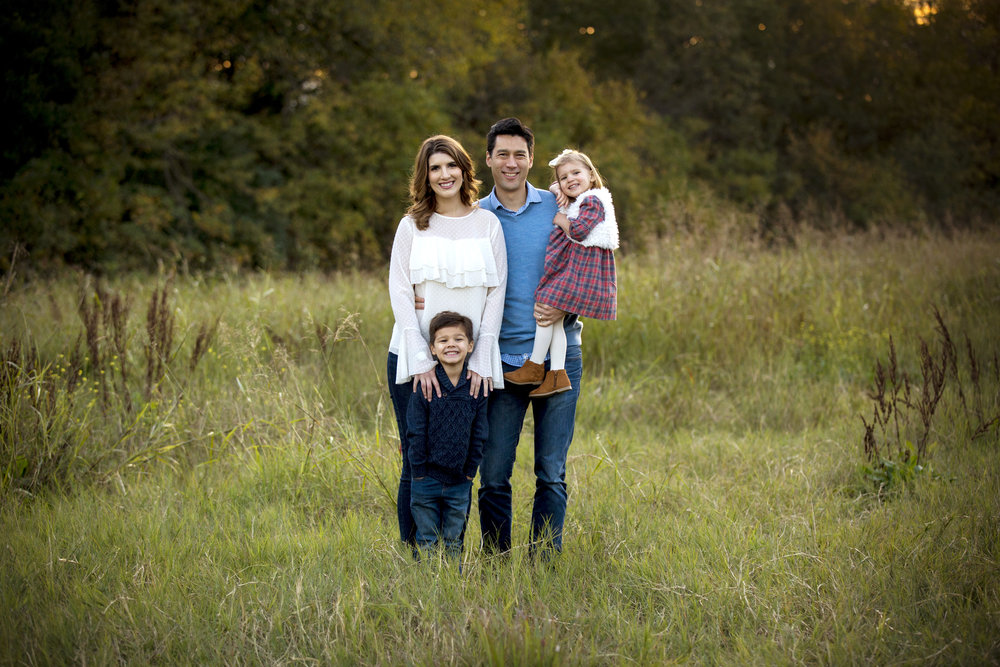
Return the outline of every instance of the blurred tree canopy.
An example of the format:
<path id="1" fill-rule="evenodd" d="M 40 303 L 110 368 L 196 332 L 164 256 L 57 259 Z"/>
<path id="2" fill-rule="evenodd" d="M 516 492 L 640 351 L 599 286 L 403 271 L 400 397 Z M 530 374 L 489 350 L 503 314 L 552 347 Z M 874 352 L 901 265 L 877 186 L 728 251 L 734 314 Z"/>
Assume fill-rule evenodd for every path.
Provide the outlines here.
<path id="1" fill-rule="evenodd" d="M 1000 205 L 1000 5 L 993 0 L 632 0 L 544 3 L 539 0 L 372 0 L 364 4 L 322 0 L 32 0 L 13 0 L 0 36 L 7 124 L 0 168 L 0 268 L 8 268 L 16 245 L 41 269 L 70 265 L 101 271 L 141 268 L 162 262 L 196 268 L 336 269 L 383 264 L 405 202 L 406 182 L 418 144 L 429 134 L 448 133 L 462 141 L 484 172 L 484 135 L 495 119 L 516 114 L 535 129 L 538 141 L 532 181 L 545 185 L 549 156 L 570 145 L 591 153 L 617 195 L 626 243 L 656 232 L 672 200 L 697 187 L 755 213 L 765 228 L 777 210 L 810 223 L 834 215 L 857 226 L 918 221 L 954 223 L 986 218 Z"/>

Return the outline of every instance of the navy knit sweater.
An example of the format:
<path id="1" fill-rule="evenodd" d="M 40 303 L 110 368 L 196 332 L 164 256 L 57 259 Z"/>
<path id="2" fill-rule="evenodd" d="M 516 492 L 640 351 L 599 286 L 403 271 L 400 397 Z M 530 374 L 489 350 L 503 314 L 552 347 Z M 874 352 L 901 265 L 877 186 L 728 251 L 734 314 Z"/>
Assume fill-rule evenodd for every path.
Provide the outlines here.
<path id="1" fill-rule="evenodd" d="M 455 484 L 474 477 L 483 457 L 483 448 L 488 435 L 487 408 L 487 397 L 481 393 L 478 398 L 471 397 L 469 382 L 464 368 L 457 385 L 453 385 L 442 367 L 438 365 L 435 372 L 442 391 L 442 397 L 433 396 L 432 401 L 426 401 L 421 390 L 412 393 L 406 415 L 407 427 L 408 455 L 413 479 L 428 476 L 447 484 Z"/>

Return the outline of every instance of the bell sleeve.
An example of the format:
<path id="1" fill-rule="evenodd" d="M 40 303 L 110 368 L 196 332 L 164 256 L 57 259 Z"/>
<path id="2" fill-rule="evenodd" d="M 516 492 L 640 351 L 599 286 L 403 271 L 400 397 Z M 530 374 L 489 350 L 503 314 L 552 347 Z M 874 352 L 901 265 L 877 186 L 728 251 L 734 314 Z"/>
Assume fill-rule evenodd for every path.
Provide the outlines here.
<path id="1" fill-rule="evenodd" d="M 397 372 L 395 380 L 397 384 L 406 382 L 414 376 L 433 369 L 436 365 L 427 342 L 422 335 L 414 304 L 414 287 L 409 274 L 410 257 L 412 250 L 414 234 L 414 225 L 410 217 L 404 217 L 398 226 L 391 251 L 388 284 L 390 302 L 396 325 L 399 331 Z"/>

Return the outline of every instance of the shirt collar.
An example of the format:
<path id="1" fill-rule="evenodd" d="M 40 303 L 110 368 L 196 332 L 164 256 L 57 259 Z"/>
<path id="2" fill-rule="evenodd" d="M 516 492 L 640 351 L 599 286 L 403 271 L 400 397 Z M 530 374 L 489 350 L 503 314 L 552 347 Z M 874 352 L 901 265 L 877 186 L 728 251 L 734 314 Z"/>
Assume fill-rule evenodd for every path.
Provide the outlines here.
<path id="1" fill-rule="evenodd" d="M 449 393 L 469 383 L 467 376 L 469 359 L 467 357 L 462 372 L 457 383 L 452 384 L 446 372 L 441 364 L 436 364 L 436 375 L 445 393 Z"/>
<path id="2" fill-rule="evenodd" d="M 525 203 L 518 211 L 514 212 L 516 215 L 523 212 L 531 203 L 541 203 L 541 196 L 538 191 L 530 182 L 526 182 L 526 187 L 527 191 Z M 489 194 L 488 203 L 490 209 L 495 211 L 501 209 L 507 210 L 499 200 L 496 195 L 495 185 Z"/>

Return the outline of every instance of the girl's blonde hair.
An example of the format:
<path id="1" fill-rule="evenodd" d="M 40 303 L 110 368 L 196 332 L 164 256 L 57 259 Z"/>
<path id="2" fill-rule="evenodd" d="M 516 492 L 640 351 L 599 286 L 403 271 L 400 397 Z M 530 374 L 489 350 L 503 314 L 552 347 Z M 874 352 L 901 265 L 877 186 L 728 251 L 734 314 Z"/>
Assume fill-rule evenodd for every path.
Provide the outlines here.
<path id="1" fill-rule="evenodd" d="M 588 156 L 581 152 L 570 149 L 565 149 L 548 163 L 552 169 L 554 178 L 558 183 L 558 168 L 563 165 L 569 162 L 574 161 L 580 162 L 590 170 L 592 179 L 591 188 L 600 188 L 604 187 L 602 178 L 596 167 Z"/>
<path id="2" fill-rule="evenodd" d="M 476 180 L 473 162 L 468 154 L 458 141 L 445 135 L 435 135 L 424 140 L 416 156 L 409 186 L 409 196 L 411 204 L 406 213 L 414 219 L 417 229 L 424 230 L 428 228 L 430 216 L 436 211 L 436 197 L 428 181 L 428 163 L 431 156 L 436 153 L 443 153 L 449 155 L 461 169 L 463 180 L 460 191 L 460 199 L 465 206 L 472 206 L 477 200 L 480 181 Z"/>

